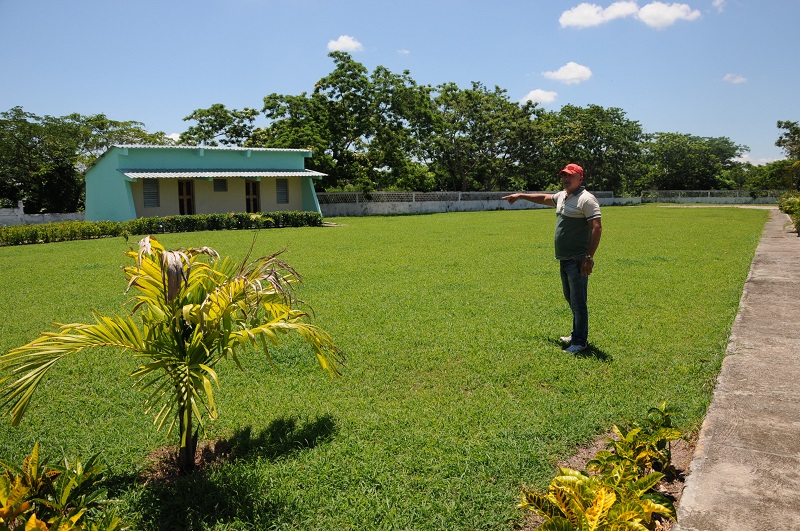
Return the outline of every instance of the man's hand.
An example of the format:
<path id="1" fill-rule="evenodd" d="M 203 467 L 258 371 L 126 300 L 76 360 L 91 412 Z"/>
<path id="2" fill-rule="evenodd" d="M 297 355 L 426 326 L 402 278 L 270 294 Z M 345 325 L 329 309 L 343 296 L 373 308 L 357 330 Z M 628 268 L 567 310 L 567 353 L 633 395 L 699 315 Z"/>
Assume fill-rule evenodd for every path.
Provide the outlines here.
<path id="1" fill-rule="evenodd" d="M 502 199 L 507 200 L 512 206 L 519 198 L 519 194 L 511 194 L 506 196 L 502 197 Z"/>
<path id="2" fill-rule="evenodd" d="M 581 275 L 588 277 L 592 272 L 594 263 L 593 258 L 589 257 L 585 257 L 582 262 L 581 267 Z"/>

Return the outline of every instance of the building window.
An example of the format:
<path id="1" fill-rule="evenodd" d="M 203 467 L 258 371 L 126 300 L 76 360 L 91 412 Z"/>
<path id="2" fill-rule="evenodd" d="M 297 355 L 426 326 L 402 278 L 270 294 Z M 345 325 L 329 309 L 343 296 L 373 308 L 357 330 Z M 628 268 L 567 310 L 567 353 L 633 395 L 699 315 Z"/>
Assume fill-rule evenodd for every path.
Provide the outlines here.
<path id="1" fill-rule="evenodd" d="M 190 215 L 195 213 L 193 185 L 193 181 L 189 180 L 178 180 L 178 187 L 179 213 L 182 215 Z"/>
<path id="2" fill-rule="evenodd" d="M 213 192 L 228 192 L 228 183 L 227 179 L 213 179 Z"/>
<path id="3" fill-rule="evenodd" d="M 155 207 L 156 208 L 160 206 L 159 193 L 159 181 L 156 179 L 146 179 L 142 181 L 143 185 L 143 206 L 147 208 Z"/>
<path id="4" fill-rule="evenodd" d="M 255 213 L 260 211 L 260 204 L 259 181 L 245 181 L 246 195 L 246 212 L 251 213 Z"/>
<path id="5" fill-rule="evenodd" d="M 289 204 L 289 198 L 288 179 L 276 179 L 277 203 L 280 204 Z"/>

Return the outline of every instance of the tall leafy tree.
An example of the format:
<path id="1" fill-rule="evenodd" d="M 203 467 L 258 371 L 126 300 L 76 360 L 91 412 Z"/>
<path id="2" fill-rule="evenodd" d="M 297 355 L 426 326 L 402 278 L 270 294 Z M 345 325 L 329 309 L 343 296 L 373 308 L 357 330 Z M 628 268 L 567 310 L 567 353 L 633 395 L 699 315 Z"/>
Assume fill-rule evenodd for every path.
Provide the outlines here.
<path id="1" fill-rule="evenodd" d="M 75 113 L 63 117 L 62 119 L 66 124 L 74 129 L 74 133 L 77 143 L 77 154 L 76 169 L 83 175 L 90 166 L 108 149 L 113 145 L 128 144 L 157 145 L 171 145 L 176 143 L 163 132 L 150 133 L 145 128 L 145 124 L 137 121 L 119 121 L 110 119 L 104 114 L 90 115 L 86 116 Z"/>
<path id="2" fill-rule="evenodd" d="M 797 187 L 797 162 L 792 160 L 784 159 L 757 166 L 752 166 L 747 174 L 746 188 L 752 190 L 788 190 Z"/>
<path id="3" fill-rule="evenodd" d="M 261 111 L 267 120 L 267 126 L 252 128 L 248 138 L 243 140 L 244 145 L 311 149 L 314 153 L 308 167 L 328 174 L 322 181 L 322 189 L 351 189 L 367 191 L 377 188 L 428 186 L 428 171 L 421 164 L 425 154 L 421 147 L 429 136 L 432 126 L 430 89 L 416 84 L 407 71 L 397 75 L 380 66 L 370 75 L 364 67 L 345 52 L 331 52 L 334 63 L 333 71 L 318 81 L 310 94 L 291 95 L 271 94 L 265 97 Z M 190 118 L 196 119 L 210 114 L 215 117 L 206 121 L 206 137 L 231 140 L 230 130 L 237 112 L 218 108 L 194 113 Z"/>
<path id="4" fill-rule="evenodd" d="M 643 183 L 647 187 L 665 190 L 698 190 L 715 189 L 724 185 L 724 171 L 733 167 L 736 163 L 734 159 L 740 156 L 748 149 L 744 146 L 736 144 L 726 137 L 709 138 L 677 133 L 656 133 L 647 147 L 648 172 Z"/>
<path id="5" fill-rule="evenodd" d="M 16 107 L 0 114 L 0 192 L 5 202 L 15 204 L 22 199 L 27 213 L 51 212 L 76 212 L 82 203 L 83 185 L 82 176 L 77 169 L 79 143 L 74 125 L 65 120 L 48 116 L 42 117 L 26 112 L 20 107 Z"/>
<path id="6" fill-rule="evenodd" d="M 315 104 L 313 108 L 317 111 L 316 117 L 326 134 L 327 145 L 325 150 L 333 163 L 333 177 L 337 184 L 345 183 L 367 190 L 372 189 L 367 152 L 368 141 L 376 134 L 371 112 L 373 103 L 372 88 L 366 67 L 353 60 L 349 54 L 342 52 L 333 52 L 329 55 L 334 59 L 334 70 L 316 83 L 311 97 Z"/>
<path id="7" fill-rule="evenodd" d="M 792 162 L 788 178 L 791 183 L 791 187 L 800 190 L 800 124 L 796 121 L 777 121 L 778 128 L 785 130 L 776 142 L 776 146 L 781 147 Z"/>
<path id="8" fill-rule="evenodd" d="M 74 212 L 82 208 L 84 189 L 83 174 L 104 151 L 114 144 L 167 144 L 173 142 L 162 133 L 148 133 L 141 122 L 129 121 L 123 122 L 111 120 L 101 114 L 89 116 L 74 114 L 62 117 L 40 116 L 26 112 L 19 106 L 0 114 L 0 196 L 5 202 L 14 204 L 23 199 L 27 213 L 50 212 Z"/>
<path id="9" fill-rule="evenodd" d="M 545 135 L 547 140 L 545 171 L 551 180 L 557 180 L 557 171 L 567 163 L 572 162 L 580 164 L 584 169 L 588 185 L 595 190 L 612 190 L 616 193 L 631 192 L 637 176 L 641 171 L 641 147 L 644 134 L 638 122 L 627 118 L 623 110 L 618 108 L 604 108 L 595 104 L 584 107 L 565 105 L 560 111 L 548 113 L 544 120 Z"/>
<path id="10" fill-rule="evenodd" d="M 187 121 L 192 120 L 198 123 L 189 128 L 181 134 L 178 142 L 182 144 L 216 146 L 220 144 L 239 146 L 246 144 L 252 135 L 255 128 L 255 121 L 259 114 L 257 110 L 250 108 L 245 108 L 240 110 L 228 109 L 222 104 L 214 104 L 207 109 L 197 109 L 183 119 Z"/>
<path id="11" fill-rule="evenodd" d="M 509 101 L 505 90 L 496 87 L 491 91 L 481 83 L 473 82 L 471 89 L 462 89 L 453 83 L 440 85 L 434 98 L 436 109 L 434 135 L 429 156 L 432 167 L 440 180 L 440 189 L 462 191 L 508 189 L 512 182 L 517 185 L 528 181 L 525 169 L 520 164 L 521 160 L 531 161 L 540 150 L 538 146 L 541 135 L 536 133 L 534 121 L 539 112 L 535 104 L 528 102 L 522 105 Z"/>
<path id="12" fill-rule="evenodd" d="M 785 130 L 781 134 L 775 145 L 782 148 L 785 152 L 788 158 L 796 160 L 800 160 L 800 124 L 796 121 L 777 121 L 777 128 Z"/>
<path id="13" fill-rule="evenodd" d="M 398 189 L 428 191 L 435 185 L 432 176 L 422 164 L 433 130 L 434 111 L 431 96 L 432 89 L 427 86 L 420 86 L 411 77 L 407 70 L 398 75 L 383 67 L 377 67 L 371 75 L 372 95 L 372 107 L 371 112 L 374 125 L 374 135 L 368 142 L 368 156 L 373 170 L 373 180 L 378 187 L 384 189 Z"/>

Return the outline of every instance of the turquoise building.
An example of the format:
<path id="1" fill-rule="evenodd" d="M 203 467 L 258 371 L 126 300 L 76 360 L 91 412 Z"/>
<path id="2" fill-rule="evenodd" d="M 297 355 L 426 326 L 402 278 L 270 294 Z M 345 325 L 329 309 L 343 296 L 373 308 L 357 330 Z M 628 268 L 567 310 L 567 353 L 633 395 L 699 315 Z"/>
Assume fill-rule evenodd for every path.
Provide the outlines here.
<path id="1" fill-rule="evenodd" d="M 85 219 L 89 221 L 123 221 L 142 217 L 235 212 L 308 211 L 321 212 L 312 180 L 322 178 L 325 174 L 305 169 L 305 159 L 311 157 L 311 150 L 294 149 L 223 147 L 118 145 L 109 148 L 86 173 Z"/>

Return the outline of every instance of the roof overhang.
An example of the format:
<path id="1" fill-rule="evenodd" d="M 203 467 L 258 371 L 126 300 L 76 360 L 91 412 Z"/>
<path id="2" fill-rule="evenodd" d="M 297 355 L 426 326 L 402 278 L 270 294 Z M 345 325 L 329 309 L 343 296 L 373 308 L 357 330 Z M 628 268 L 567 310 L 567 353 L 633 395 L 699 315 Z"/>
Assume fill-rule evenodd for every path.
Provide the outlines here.
<path id="1" fill-rule="evenodd" d="M 271 178 L 304 177 L 310 177 L 314 179 L 319 179 L 327 175 L 311 170 L 190 170 L 156 170 L 134 169 L 119 169 L 129 180 L 148 179 L 205 179 L 203 180 L 238 178 L 250 179 Z"/>

